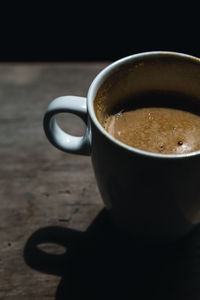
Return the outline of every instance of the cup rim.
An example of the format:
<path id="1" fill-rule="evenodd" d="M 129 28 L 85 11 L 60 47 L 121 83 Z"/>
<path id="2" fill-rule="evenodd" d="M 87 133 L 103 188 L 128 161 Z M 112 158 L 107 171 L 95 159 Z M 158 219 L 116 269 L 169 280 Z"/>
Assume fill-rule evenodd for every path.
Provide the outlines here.
<path id="1" fill-rule="evenodd" d="M 157 55 L 162 56 L 160 55 L 176 56 L 184 58 L 195 61 L 200 63 L 200 58 L 187 54 L 177 52 L 173 51 L 148 51 L 134 54 L 120 59 L 110 64 L 98 73 L 92 82 L 89 88 L 87 98 L 87 106 L 90 117 L 100 132 L 107 138 L 112 142 L 122 148 L 134 153 L 141 155 L 155 158 L 174 159 L 181 158 L 185 158 L 193 156 L 200 154 L 200 150 L 182 154 L 163 154 L 146 151 L 130 146 L 116 139 L 105 130 L 98 120 L 95 113 L 94 106 L 94 100 L 98 90 L 102 84 L 112 73 L 116 68 L 122 65 L 135 59 L 141 58 L 147 56 L 153 56 Z"/>

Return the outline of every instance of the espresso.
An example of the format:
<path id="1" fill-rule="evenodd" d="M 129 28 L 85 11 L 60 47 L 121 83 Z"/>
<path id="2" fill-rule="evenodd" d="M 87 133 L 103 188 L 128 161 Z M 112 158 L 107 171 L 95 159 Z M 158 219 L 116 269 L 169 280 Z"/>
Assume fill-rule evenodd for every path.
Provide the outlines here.
<path id="1" fill-rule="evenodd" d="M 119 107 L 121 109 L 116 112 L 116 107 L 104 120 L 103 125 L 107 132 L 113 136 L 116 139 L 130 146 L 146 151 L 163 154 L 182 154 L 200 150 L 200 117 L 197 105 L 192 105 L 192 102 L 184 96 L 181 101 L 180 95 L 174 95 L 152 94 L 151 92 L 151 97 L 145 96 L 142 102 L 141 96 L 135 99 L 129 100 L 127 105 Z M 143 106 L 142 103 L 146 103 L 146 107 Z M 147 99 L 153 100 L 153 96 L 155 101 L 151 101 Z M 171 98 L 167 100 L 166 96 Z"/>

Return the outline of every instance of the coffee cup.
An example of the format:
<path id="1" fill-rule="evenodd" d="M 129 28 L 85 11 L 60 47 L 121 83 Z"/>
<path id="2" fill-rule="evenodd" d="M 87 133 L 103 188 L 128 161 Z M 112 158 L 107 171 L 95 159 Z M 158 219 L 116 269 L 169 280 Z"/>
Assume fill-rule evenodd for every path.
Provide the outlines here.
<path id="1" fill-rule="evenodd" d="M 88 93 L 87 98 L 74 96 L 67 96 L 59 97 L 52 101 L 48 107 L 44 117 L 44 130 L 48 139 L 54 146 L 63 151 L 76 154 L 90 155 L 97 183 L 104 203 L 114 224 L 123 231 L 136 238 L 172 241 L 183 237 L 190 232 L 200 222 L 200 186 L 199 182 L 200 160 L 200 149 L 187 153 L 169 154 L 155 153 L 135 148 L 121 142 L 106 131 L 101 122 L 101 117 L 112 107 L 119 104 L 125 99 L 137 93 L 155 90 L 179 93 L 185 94 L 196 101 L 195 105 L 200 106 L 200 59 L 186 54 L 164 51 L 153 51 L 131 55 L 121 59 L 109 65 L 98 74 L 91 84 Z M 81 137 L 73 136 L 63 131 L 56 122 L 55 115 L 64 112 L 75 114 L 81 118 L 85 124 L 85 134 Z M 94 107 L 99 104 L 99 108 Z"/>

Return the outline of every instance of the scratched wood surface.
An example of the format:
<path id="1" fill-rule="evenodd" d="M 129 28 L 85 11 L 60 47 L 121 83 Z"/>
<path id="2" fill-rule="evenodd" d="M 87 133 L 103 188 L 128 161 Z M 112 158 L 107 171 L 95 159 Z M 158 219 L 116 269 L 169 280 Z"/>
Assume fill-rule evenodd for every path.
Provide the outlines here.
<path id="1" fill-rule="evenodd" d="M 25 245 L 30 236 L 40 228 L 51 226 L 60 226 L 75 229 L 79 231 L 85 231 L 102 207 L 102 202 L 95 181 L 90 158 L 63 153 L 52 146 L 47 140 L 43 132 L 42 121 L 45 110 L 50 101 L 60 95 L 71 95 L 86 96 L 90 83 L 99 71 L 108 64 L 104 63 L 20 63 L 0 63 L 0 70 L 0 243 L 0 299 L 36 299 L 45 300 L 55 299 L 55 294 L 60 278 L 54 275 L 38 272 L 31 268 L 25 263 L 23 255 Z M 79 134 L 83 133 L 82 123 L 70 114 L 64 120 L 62 115 L 59 123 L 72 133 Z M 46 245 L 45 251 L 56 252 L 63 251 L 54 245 Z"/>

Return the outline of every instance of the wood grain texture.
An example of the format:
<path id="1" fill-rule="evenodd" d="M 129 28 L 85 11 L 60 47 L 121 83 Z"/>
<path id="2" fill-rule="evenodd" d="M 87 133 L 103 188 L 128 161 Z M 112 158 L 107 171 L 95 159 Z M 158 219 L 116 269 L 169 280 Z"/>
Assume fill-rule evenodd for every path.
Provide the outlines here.
<path id="1" fill-rule="evenodd" d="M 47 140 L 44 134 L 42 125 L 43 115 L 50 101 L 60 95 L 71 95 L 86 96 L 90 83 L 99 71 L 108 64 L 104 63 L 43 63 L 30 64 L 26 63 L 5 63 L 0 65 L 0 181 L 0 239 L 1 243 L 0 256 L 0 299 L 36 299 L 45 300 L 55 299 L 55 293 L 60 277 L 37 272 L 26 265 L 23 256 L 24 247 L 30 235 L 40 228 L 57 225 L 75 229 L 81 231 L 85 231 L 93 219 L 102 208 L 102 202 L 96 184 L 89 157 L 67 154 L 55 149 Z M 79 129 L 80 123 L 73 116 L 67 115 L 67 128 L 78 135 L 82 129 Z M 49 245 L 51 252 L 61 251 L 57 247 Z"/>

